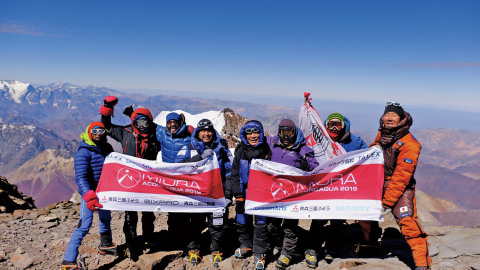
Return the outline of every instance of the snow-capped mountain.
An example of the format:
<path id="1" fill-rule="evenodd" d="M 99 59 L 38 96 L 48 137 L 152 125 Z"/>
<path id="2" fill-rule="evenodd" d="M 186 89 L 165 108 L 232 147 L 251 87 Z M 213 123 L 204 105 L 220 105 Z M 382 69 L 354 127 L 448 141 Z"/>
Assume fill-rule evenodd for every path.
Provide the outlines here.
<path id="1" fill-rule="evenodd" d="M 21 103 L 25 101 L 25 97 L 30 93 L 35 91 L 34 87 L 27 83 L 23 83 L 15 80 L 7 80 L 5 81 L 0 81 L 0 95 L 6 100 L 10 100 L 16 103 Z"/>
<path id="2" fill-rule="evenodd" d="M 176 110 L 172 112 L 180 114 L 184 113 L 185 117 L 186 124 L 191 126 L 196 127 L 198 122 L 203 119 L 207 119 L 212 121 L 215 129 L 220 132 L 222 131 L 225 125 L 225 119 L 224 114 L 220 111 L 210 111 L 198 114 L 191 114 L 187 112 L 180 110 Z M 162 126 L 166 126 L 166 116 L 173 111 L 162 111 L 154 120 L 155 124 Z"/>

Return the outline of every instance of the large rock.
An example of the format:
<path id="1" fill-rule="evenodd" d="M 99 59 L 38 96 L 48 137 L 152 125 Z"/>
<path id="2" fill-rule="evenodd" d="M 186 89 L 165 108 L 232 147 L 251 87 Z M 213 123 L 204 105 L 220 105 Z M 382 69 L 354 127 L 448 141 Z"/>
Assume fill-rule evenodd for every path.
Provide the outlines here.
<path id="1" fill-rule="evenodd" d="M 12 213 L 16 210 L 20 209 L 21 210 L 32 209 L 36 208 L 36 207 L 32 198 L 27 196 L 18 190 L 18 188 L 16 185 L 9 183 L 7 179 L 3 177 L 0 177 L 0 213 Z"/>
<path id="2" fill-rule="evenodd" d="M 33 262 L 33 260 L 28 254 L 24 253 L 25 254 L 14 253 L 11 257 L 11 262 L 16 268 L 21 269 L 25 269 L 29 267 Z"/>
<path id="3" fill-rule="evenodd" d="M 145 254 L 140 256 L 138 261 L 136 263 L 136 267 L 137 267 L 141 270 L 146 270 L 163 269 L 171 262 L 179 258 L 183 253 L 182 251 L 172 251 L 168 252 L 159 252 L 151 254 Z"/>
<path id="4" fill-rule="evenodd" d="M 480 236 L 471 236 L 469 237 L 461 238 L 454 242 L 446 243 L 446 245 L 450 248 L 454 249 L 459 255 L 476 255 L 480 254 Z"/>
<path id="5" fill-rule="evenodd" d="M 439 254 L 440 255 L 437 255 L 443 259 L 457 258 L 459 255 L 456 251 L 448 247 L 441 245 L 440 244 L 438 248 Z"/>
<path id="6" fill-rule="evenodd" d="M 426 227 L 423 227 L 423 229 L 428 235 L 433 236 L 442 236 L 446 234 L 446 232 L 444 228 L 435 226 L 430 226 Z"/>

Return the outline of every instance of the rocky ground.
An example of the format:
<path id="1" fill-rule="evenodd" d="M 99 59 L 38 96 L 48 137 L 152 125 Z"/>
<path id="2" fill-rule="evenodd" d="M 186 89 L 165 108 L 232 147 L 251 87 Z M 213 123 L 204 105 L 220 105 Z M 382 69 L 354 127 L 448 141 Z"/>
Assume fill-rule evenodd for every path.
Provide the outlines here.
<path id="1" fill-rule="evenodd" d="M 67 243 L 72 232 L 78 223 L 79 215 L 79 204 L 71 202 L 63 202 L 40 209 L 17 210 L 12 214 L 0 214 L 0 269 L 59 269 Z M 137 262 L 109 255 L 105 256 L 98 254 L 96 249 L 99 244 L 98 218 L 96 214 L 90 233 L 86 236 L 80 249 L 80 253 L 88 265 L 88 269 L 141 269 L 162 269 L 181 270 L 192 269 L 213 270 L 212 256 L 208 252 L 209 235 L 207 231 L 202 234 L 203 260 L 198 266 L 191 267 L 182 251 L 171 251 L 168 244 L 176 240 L 168 238 L 166 222 L 167 213 L 156 213 L 156 236 L 157 247 L 146 251 Z M 360 242 L 361 230 L 357 223 L 349 222 L 344 225 L 343 235 L 339 239 L 343 245 L 341 256 L 329 264 L 322 259 L 317 269 L 409 269 L 413 268 L 410 248 L 401 235 L 390 214 L 382 225 L 383 231 L 381 252 L 375 258 L 357 258 L 353 251 L 353 244 Z M 444 227 L 426 226 L 425 230 L 429 233 L 430 253 L 434 262 L 432 269 L 480 269 L 480 228 Z M 253 269 L 253 257 L 243 260 L 233 259 L 232 254 L 238 242 L 234 230 L 230 229 L 226 260 L 220 264 L 219 269 Z M 115 210 L 112 214 L 114 241 L 120 244 L 124 243 L 122 230 L 123 220 L 123 212 Z M 301 240 L 305 238 L 310 222 L 306 220 L 301 220 Z M 308 269 L 300 257 L 288 269 Z M 267 269 L 274 269 L 274 263 L 270 262 Z M 233 215 L 229 221 L 233 223 Z M 141 232 L 140 225 L 137 230 Z"/>

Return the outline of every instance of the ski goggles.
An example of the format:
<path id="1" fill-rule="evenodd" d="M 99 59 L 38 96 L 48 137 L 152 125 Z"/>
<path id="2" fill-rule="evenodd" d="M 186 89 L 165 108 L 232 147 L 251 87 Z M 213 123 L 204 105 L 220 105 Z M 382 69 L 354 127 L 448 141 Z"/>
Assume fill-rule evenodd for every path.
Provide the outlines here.
<path id="1" fill-rule="evenodd" d="M 98 134 L 100 135 L 105 134 L 105 129 L 102 129 L 99 128 L 91 130 L 91 134 L 95 135 Z"/>
<path id="2" fill-rule="evenodd" d="M 253 127 L 255 128 L 246 128 L 245 131 L 246 134 L 256 133 L 260 133 L 260 129 L 257 127 Z"/>
<path id="3" fill-rule="evenodd" d="M 295 133 L 293 128 L 289 127 L 280 127 L 279 130 L 279 134 L 282 138 L 286 136 L 290 138 L 291 137 L 295 134 L 293 133 Z"/>
<path id="4" fill-rule="evenodd" d="M 138 119 L 134 121 L 134 124 L 136 128 L 143 128 L 141 127 L 145 128 L 149 126 L 149 121 L 146 119 Z"/>
<path id="5" fill-rule="evenodd" d="M 388 101 L 390 102 L 386 102 L 385 107 L 387 107 L 391 105 L 402 108 L 402 104 L 398 102 Z"/>
<path id="6" fill-rule="evenodd" d="M 339 130 L 343 129 L 344 125 L 344 122 L 342 121 L 328 121 L 326 127 L 330 130 Z"/>
<path id="7" fill-rule="evenodd" d="M 198 128 L 205 127 L 213 127 L 213 125 L 211 121 L 209 120 L 206 120 L 198 122 L 197 126 Z"/>

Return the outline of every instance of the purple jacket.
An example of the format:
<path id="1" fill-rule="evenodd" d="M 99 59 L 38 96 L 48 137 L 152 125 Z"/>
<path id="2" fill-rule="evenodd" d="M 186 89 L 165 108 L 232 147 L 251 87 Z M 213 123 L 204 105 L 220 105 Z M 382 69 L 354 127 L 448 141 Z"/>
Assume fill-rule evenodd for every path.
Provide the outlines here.
<path id="1" fill-rule="evenodd" d="M 319 164 L 314 155 L 314 151 L 310 147 L 306 145 L 307 142 L 300 128 L 297 127 L 297 137 L 296 141 L 292 147 L 286 148 L 280 143 L 278 136 L 267 137 L 267 142 L 271 150 L 271 161 L 288 165 L 298 168 L 305 171 L 311 171 L 319 165 Z"/>

